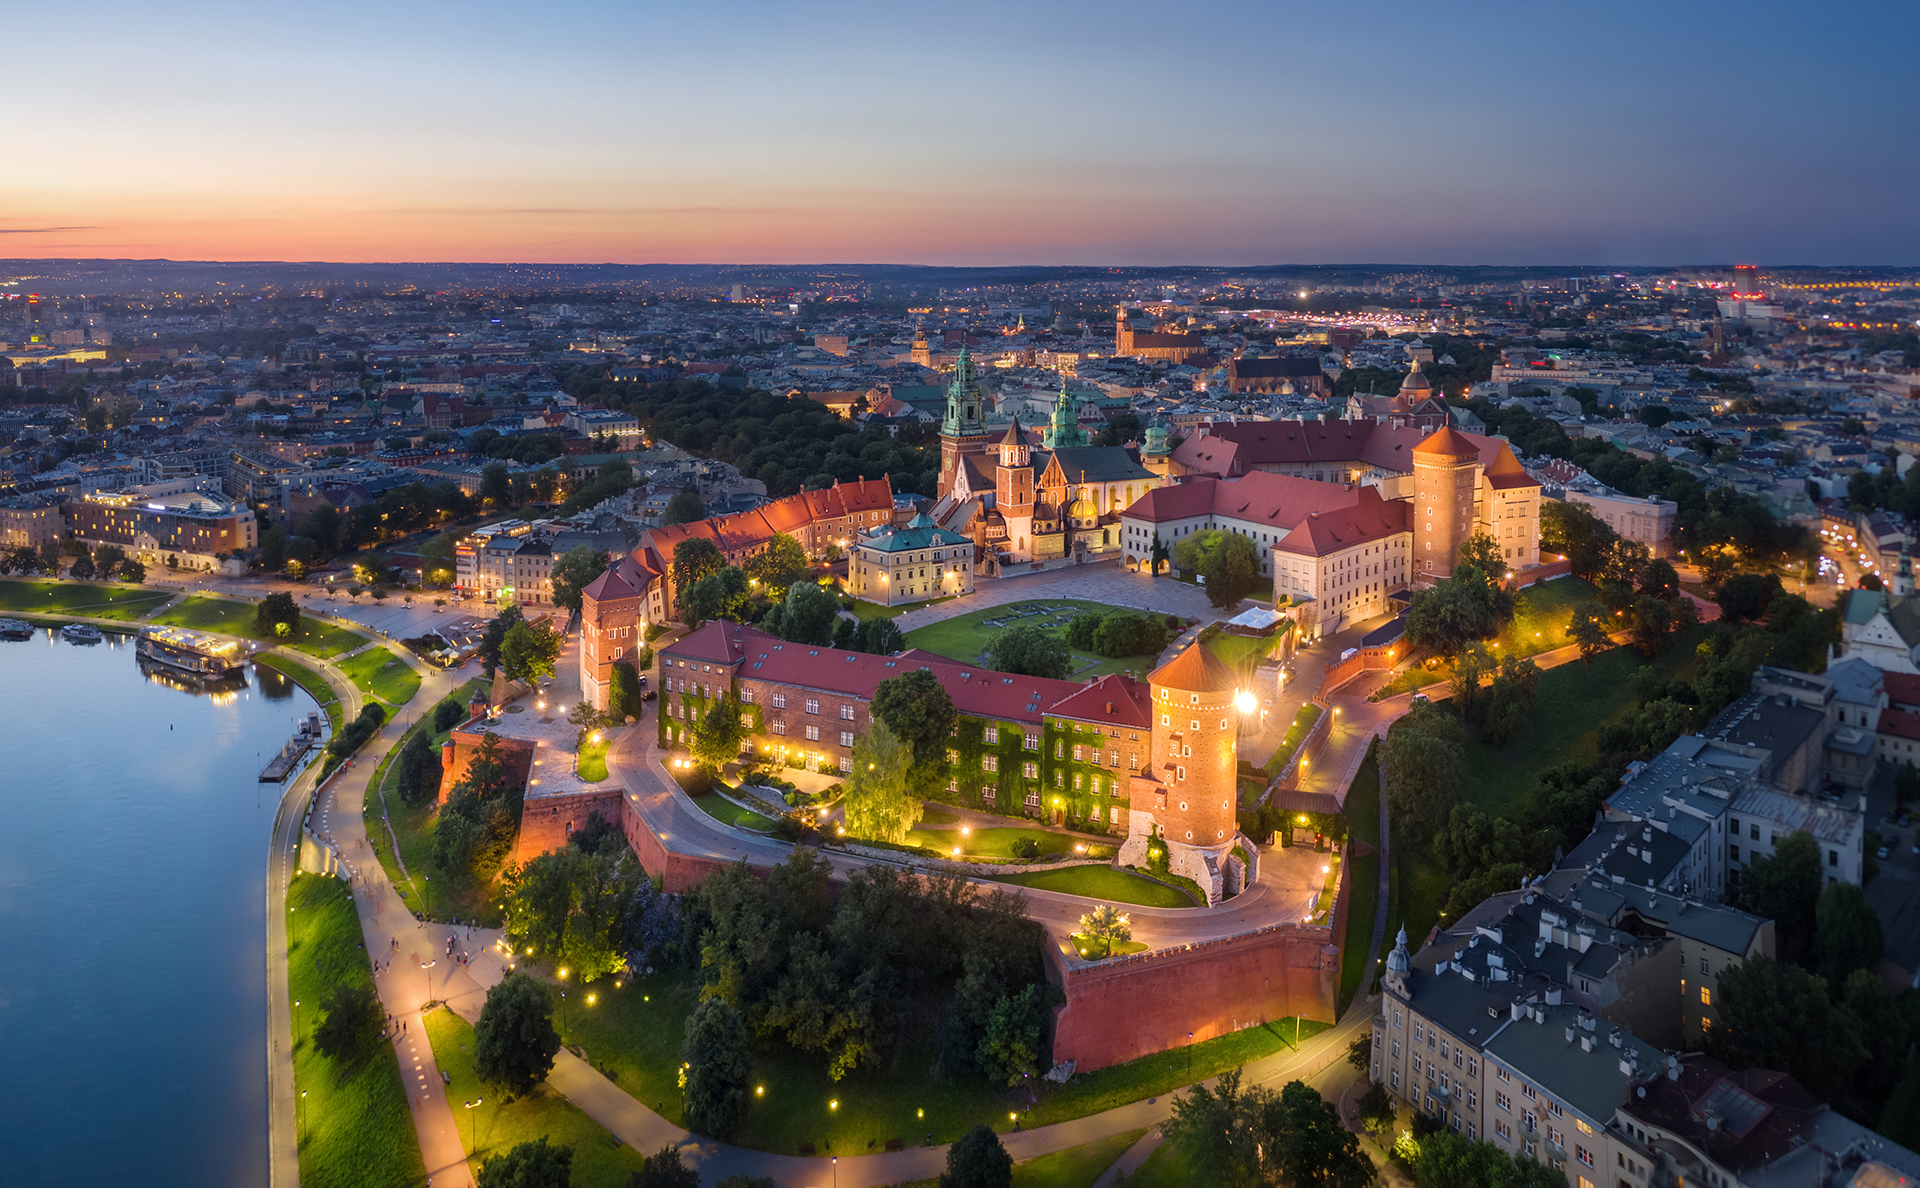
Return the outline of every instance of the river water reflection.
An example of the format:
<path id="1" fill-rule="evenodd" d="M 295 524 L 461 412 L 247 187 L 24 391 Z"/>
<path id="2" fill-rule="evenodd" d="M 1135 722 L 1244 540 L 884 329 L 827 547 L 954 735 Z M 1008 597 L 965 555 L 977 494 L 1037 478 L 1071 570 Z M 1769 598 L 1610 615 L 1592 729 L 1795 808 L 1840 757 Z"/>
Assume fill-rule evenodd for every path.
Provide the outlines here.
<path id="1" fill-rule="evenodd" d="M 199 692 L 143 670 L 128 636 L 76 646 L 43 629 L 28 642 L 0 642 L 0 1169 L 0 1181 L 15 1184 L 259 1185 L 267 1182 L 264 897 L 269 834 L 283 786 L 257 783 L 258 772 L 315 703 L 291 682 L 264 669 L 222 693 Z"/>

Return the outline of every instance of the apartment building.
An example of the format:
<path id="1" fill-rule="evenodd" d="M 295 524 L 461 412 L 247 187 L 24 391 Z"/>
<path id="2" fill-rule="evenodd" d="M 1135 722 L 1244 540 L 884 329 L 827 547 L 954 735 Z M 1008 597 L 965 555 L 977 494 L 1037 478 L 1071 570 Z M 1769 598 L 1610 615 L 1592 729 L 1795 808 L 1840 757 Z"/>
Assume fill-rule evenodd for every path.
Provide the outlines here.
<path id="1" fill-rule="evenodd" d="M 185 481 L 139 488 L 123 493 L 97 493 L 63 503 L 61 509 L 70 536 L 94 546 L 109 544 L 120 546 L 145 564 L 204 569 L 216 567 L 221 555 L 239 553 L 258 545 L 258 522 L 252 509 L 232 502 L 211 489 L 192 486 Z"/>

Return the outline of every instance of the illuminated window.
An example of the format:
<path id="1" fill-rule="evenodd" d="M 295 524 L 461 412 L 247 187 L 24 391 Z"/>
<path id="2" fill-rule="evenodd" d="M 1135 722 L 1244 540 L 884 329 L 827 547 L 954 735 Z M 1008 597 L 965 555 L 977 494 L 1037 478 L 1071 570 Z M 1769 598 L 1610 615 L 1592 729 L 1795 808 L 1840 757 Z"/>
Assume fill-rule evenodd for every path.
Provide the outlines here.
<path id="1" fill-rule="evenodd" d="M 1700 998 L 1702 1006 L 1712 1006 L 1710 988 L 1701 985 L 1700 990 Z"/>

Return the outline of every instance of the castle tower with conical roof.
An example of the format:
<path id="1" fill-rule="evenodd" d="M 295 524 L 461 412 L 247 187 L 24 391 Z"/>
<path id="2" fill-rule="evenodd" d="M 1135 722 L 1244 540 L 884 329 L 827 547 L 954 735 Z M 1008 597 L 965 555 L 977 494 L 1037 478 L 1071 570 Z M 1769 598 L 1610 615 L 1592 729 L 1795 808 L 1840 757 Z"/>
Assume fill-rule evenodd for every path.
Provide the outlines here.
<path id="1" fill-rule="evenodd" d="M 1473 441 L 1450 427 L 1443 427 L 1416 445 L 1412 453 L 1415 494 L 1413 511 L 1415 552 L 1413 574 L 1416 581 L 1432 582 L 1450 576 L 1460 550 L 1473 531 L 1479 450 Z"/>
<path id="2" fill-rule="evenodd" d="M 1089 443 L 1079 424 L 1078 411 L 1068 391 L 1066 379 L 1063 373 L 1059 393 L 1052 415 L 1049 427 L 1043 437 L 1043 446 L 1049 450 L 1083 447 Z"/>
<path id="3" fill-rule="evenodd" d="M 1235 813 L 1239 681 L 1231 668 L 1200 643 L 1194 643 L 1148 677 L 1154 722 L 1148 772 L 1133 781 L 1128 840 L 1119 856 L 1122 864 L 1147 865 L 1155 834 L 1165 847 L 1169 871 L 1194 880 L 1216 903 L 1243 886 L 1244 870 L 1230 854 L 1238 832 Z"/>

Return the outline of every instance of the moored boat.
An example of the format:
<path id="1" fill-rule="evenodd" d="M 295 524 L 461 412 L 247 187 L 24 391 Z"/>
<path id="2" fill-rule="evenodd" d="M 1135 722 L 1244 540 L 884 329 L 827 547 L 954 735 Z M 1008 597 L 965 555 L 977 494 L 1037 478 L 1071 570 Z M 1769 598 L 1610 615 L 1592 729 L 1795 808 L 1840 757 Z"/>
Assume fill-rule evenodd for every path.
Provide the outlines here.
<path id="1" fill-rule="evenodd" d="M 101 642 L 104 637 L 99 629 L 88 624 L 70 623 L 63 626 L 60 630 L 63 639 L 70 643 L 88 644 Z"/>
<path id="2" fill-rule="evenodd" d="M 0 619 L 0 639 L 9 640 L 28 640 L 34 635 L 34 626 L 24 621 L 12 619 Z"/>

